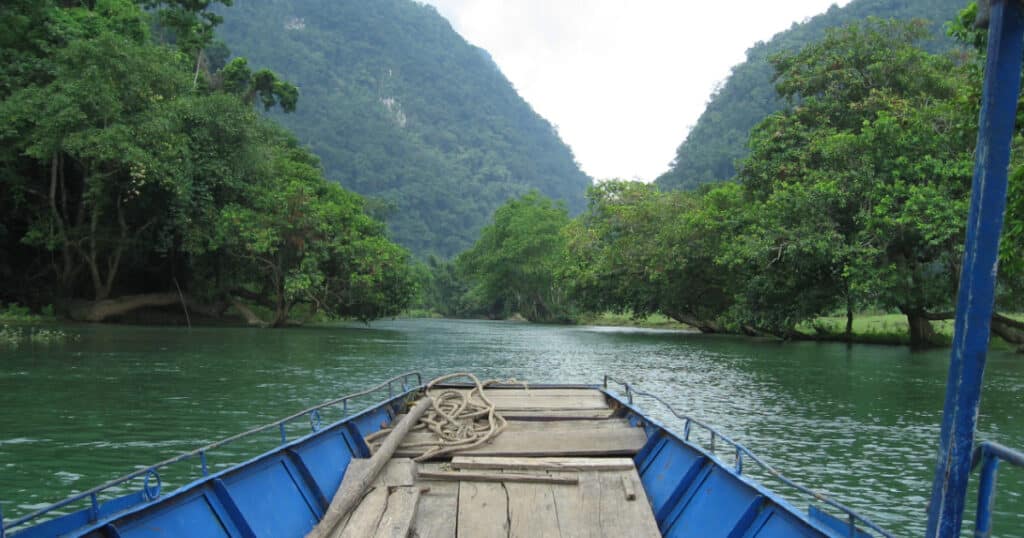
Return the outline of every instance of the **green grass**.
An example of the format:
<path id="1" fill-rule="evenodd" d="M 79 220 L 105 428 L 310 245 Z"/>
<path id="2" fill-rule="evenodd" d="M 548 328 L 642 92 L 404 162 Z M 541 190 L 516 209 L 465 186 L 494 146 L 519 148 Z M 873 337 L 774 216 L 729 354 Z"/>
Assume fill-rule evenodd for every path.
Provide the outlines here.
<path id="1" fill-rule="evenodd" d="M 33 313 L 28 307 L 22 306 L 16 303 L 11 303 L 5 306 L 0 302 L 0 322 L 16 322 L 20 323 L 44 321 L 55 319 L 54 310 L 52 305 L 47 305 L 38 313 Z"/>
<path id="2" fill-rule="evenodd" d="M 584 325 L 617 326 L 665 329 L 692 330 L 693 328 L 688 325 L 680 323 L 672 319 L 660 314 L 654 314 L 643 319 L 635 319 L 629 314 L 624 314 L 605 312 L 607 313 L 585 315 L 579 319 L 579 324 Z"/>
<path id="3" fill-rule="evenodd" d="M 909 344 L 909 329 L 906 316 L 901 314 L 855 314 L 853 326 L 853 337 L 856 342 L 887 344 Z M 797 326 L 797 330 L 806 334 L 827 338 L 833 337 L 840 339 L 845 337 L 846 316 L 837 316 L 821 317 L 811 322 L 806 322 Z M 937 337 L 937 344 L 947 345 L 952 341 L 953 327 L 953 320 L 931 322 Z"/>

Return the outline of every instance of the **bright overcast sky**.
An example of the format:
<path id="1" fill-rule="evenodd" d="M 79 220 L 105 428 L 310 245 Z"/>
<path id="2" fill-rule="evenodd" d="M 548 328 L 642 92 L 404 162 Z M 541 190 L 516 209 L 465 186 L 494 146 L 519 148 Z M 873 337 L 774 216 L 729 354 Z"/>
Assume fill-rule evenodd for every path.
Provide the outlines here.
<path id="1" fill-rule="evenodd" d="M 435 6 L 468 41 L 487 50 L 520 93 L 544 117 L 557 126 L 564 141 L 571 146 L 584 171 L 597 179 L 615 178 L 652 180 L 667 169 L 676 149 L 700 115 L 716 83 L 726 78 L 732 66 L 744 60 L 745 50 L 758 41 L 766 41 L 795 22 L 823 12 L 833 3 L 844 5 L 850 0 L 736 0 L 731 2 L 684 0 L 421 0 Z"/>

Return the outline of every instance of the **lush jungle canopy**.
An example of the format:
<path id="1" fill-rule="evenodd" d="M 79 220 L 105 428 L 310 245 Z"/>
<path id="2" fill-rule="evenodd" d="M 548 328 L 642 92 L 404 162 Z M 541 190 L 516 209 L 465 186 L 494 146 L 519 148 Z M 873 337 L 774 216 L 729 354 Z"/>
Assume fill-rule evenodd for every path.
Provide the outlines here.
<path id="1" fill-rule="evenodd" d="M 318 160 L 290 134 L 257 112 L 275 108 L 292 113 L 298 105 L 298 88 L 267 69 L 253 70 L 242 57 L 225 64 L 228 54 L 214 39 L 214 28 L 222 22 L 208 0 L 58 2 L 54 0 L 10 0 L 0 10 L 0 302 L 51 303 L 76 319 L 97 320 L 123 315 L 141 307 L 166 305 L 218 317 L 231 305 L 253 323 L 284 324 L 298 311 L 370 319 L 402 311 L 413 292 L 406 251 L 386 239 L 384 225 L 367 215 L 363 198 L 325 180 Z"/>

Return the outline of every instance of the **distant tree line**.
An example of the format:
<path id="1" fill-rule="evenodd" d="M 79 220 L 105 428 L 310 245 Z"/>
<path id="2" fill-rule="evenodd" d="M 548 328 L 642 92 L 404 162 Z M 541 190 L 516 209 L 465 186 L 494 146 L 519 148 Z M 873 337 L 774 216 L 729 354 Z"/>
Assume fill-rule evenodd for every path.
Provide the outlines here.
<path id="1" fill-rule="evenodd" d="M 406 250 L 388 241 L 383 224 L 367 215 L 363 198 L 325 180 L 318 159 L 285 131 L 255 109 L 296 110 L 299 89 L 267 69 L 253 70 L 243 57 L 230 60 L 225 46 L 214 39 L 214 30 L 223 19 L 211 10 L 212 0 L 106 0 L 100 1 L 8 0 L 0 11 L 0 301 L 34 305 L 54 304 L 68 317 L 96 321 L 125 315 L 143 307 L 166 307 L 218 318 L 230 307 L 253 323 L 283 326 L 299 314 L 355 317 L 366 320 L 396 313 L 406 307 L 415 290 Z"/>
<path id="2" fill-rule="evenodd" d="M 534 193 L 501 207 L 477 244 L 448 264 L 433 262 L 427 287 L 447 314 L 506 316 L 516 311 L 535 321 L 571 320 L 583 312 L 626 312 L 641 318 L 656 312 L 705 331 L 813 338 L 797 326 L 839 312 L 846 314 L 848 337 L 856 312 L 872 309 L 901 312 L 907 319 L 911 344 L 924 346 L 935 341 L 932 321 L 951 318 L 964 242 L 965 221 L 972 175 L 983 60 L 980 48 L 940 56 L 920 48 L 930 35 L 924 23 L 873 19 L 828 32 L 824 38 L 797 51 L 771 57 L 778 95 L 788 106 L 764 119 L 749 134 L 750 152 L 734 180 L 690 192 L 662 191 L 655 185 L 617 181 L 604 182 L 589 190 L 587 211 L 571 221 L 560 207 Z M 1022 137 L 1015 142 L 1010 204 L 1001 260 L 998 308 L 1018 312 L 1024 302 L 1024 167 L 1018 166 Z M 973 6 L 951 25 L 951 33 L 968 44 L 981 45 L 985 38 L 973 29 Z M 997 314 L 993 330 L 1011 343 L 1024 344 L 1024 323 Z"/>

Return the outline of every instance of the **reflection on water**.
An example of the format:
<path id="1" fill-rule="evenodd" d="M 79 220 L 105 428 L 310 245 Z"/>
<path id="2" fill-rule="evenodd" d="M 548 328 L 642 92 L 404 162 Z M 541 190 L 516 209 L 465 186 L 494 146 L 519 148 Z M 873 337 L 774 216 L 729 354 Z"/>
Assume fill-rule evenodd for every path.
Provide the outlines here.
<path id="1" fill-rule="evenodd" d="M 898 534 L 922 534 L 945 382 L 946 352 L 913 353 L 902 348 L 805 343 L 780 343 L 656 330 L 537 326 L 520 323 L 412 320 L 280 330 L 237 328 L 159 328 L 71 325 L 63 328 L 82 337 L 69 344 L 0 349 L 0 501 L 7 519 L 134 469 L 136 464 L 152 463 L 331 398 L 360 389 L 405 370 L 419 370 L 427 377 L 464 369 L 485 377 L 526 379 L 535 382 L 600 383 L 604 372 L 660 395 L 680 411 L 714 425 L 792 477 L 850 504 Z M 980 422 L 981 436 L 1013 446 L 1024 446 L 1023 360 L 1008 353 L 991 355 Z M 1024 471 L 1004 465 L 1000 473 L 996 528 L 998 535 L 1024 535 Z M 280 436 L 275 430 L 215 452 L 209 462 L 215 470 L 274 446 Z M 197 473 L 198 461 L 189 461 L 164 476 L 165 491 Z M 670 425 L 680 426 L 658 403 L 639 400 L 638 404 Z M 301 435 L 310 427 L 300 421 L 289 429 L 289 436 Z"/>

